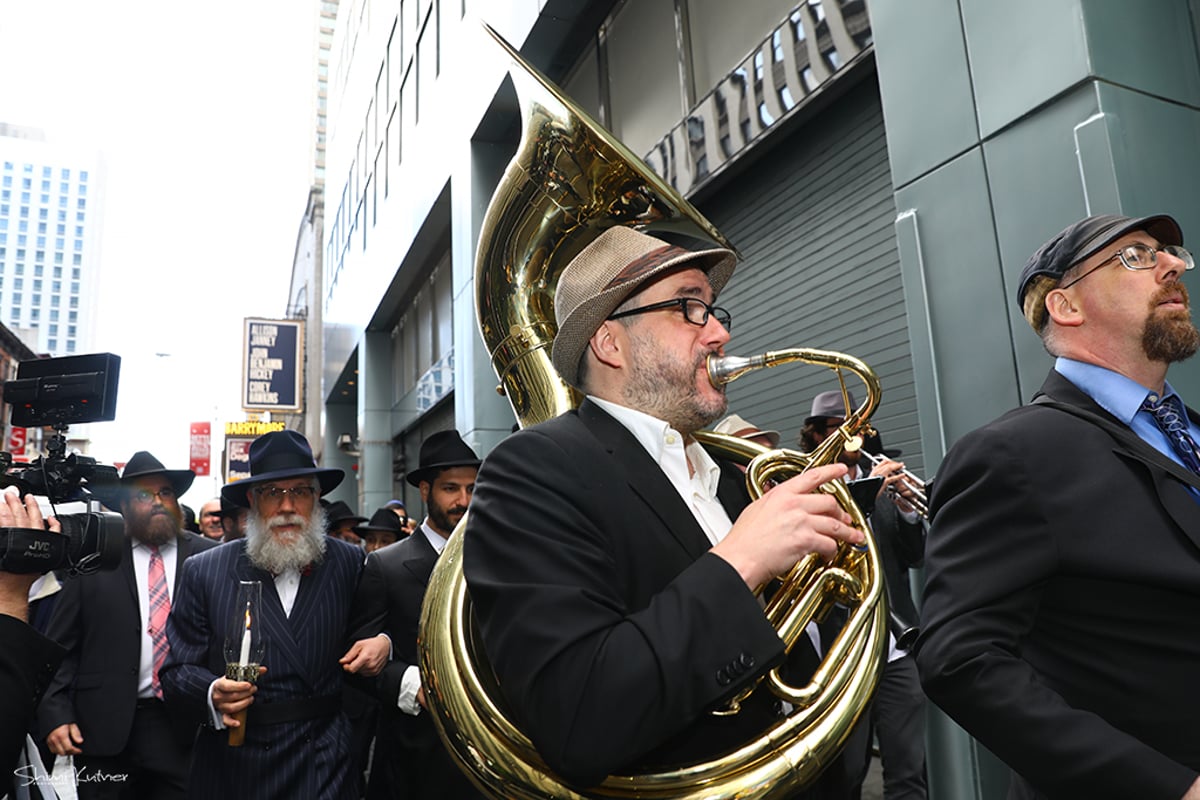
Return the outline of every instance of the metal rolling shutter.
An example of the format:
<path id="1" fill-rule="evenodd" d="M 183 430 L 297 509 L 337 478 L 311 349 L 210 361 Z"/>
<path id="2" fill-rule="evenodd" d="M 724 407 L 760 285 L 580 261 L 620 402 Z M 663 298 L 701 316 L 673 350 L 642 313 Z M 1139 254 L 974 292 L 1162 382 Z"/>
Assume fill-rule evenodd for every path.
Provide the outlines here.
<path id="1" fill-rule="evenodd" d="M 747 355 L 796 346 L 841 351 L 862 359 L 878 373 L 883 387 L 882 404 L 872 419 L 888 448 L 899 447 L 908 469 L 923 476 L 909 337 L 893 226 L 895 211 L 881 106 L 874 77 L 865 80 L 771 148 L 770 152 L 703 202 L 702 210 L 741 251 L 745 259 L 719 300 L 734 316 L 732 354 Z M 838 387 L 834 372 L 799 363 L 748 374 L 729 387 L 730 408 L 757 425 L 780 430 L 783 445 L 794 447 L 815 393 Z M 861 382 L 851 376 L 846 383 L 862 402 Z"/>

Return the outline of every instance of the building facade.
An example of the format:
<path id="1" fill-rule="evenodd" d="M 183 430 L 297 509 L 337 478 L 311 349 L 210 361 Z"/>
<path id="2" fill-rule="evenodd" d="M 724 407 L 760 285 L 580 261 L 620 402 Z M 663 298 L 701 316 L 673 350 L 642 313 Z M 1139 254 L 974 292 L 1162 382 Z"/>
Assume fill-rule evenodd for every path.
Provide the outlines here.
<path id="1" fill-rule="evenodd" d="M 47 141 L 40 131 L 0 123 L 0 321 L 23 336 L 34 351 L 56 355 L 88 352 L 92 338 L 93 314 L 89 302 L 98 279 L 103 182 L 97 153 Z"/>
<path id="2" fill-rule="evenodd" d="M 1155 0 L 1153 14 L 1134 4 L 1073 0 L 863 2 L 859 0 L 772 0 L 735 4 L 716 0 L 342 0 L 331 47 L 324 225 L 320 246 L 325 463 L 355 469 L 354 502 L 368 511 L 408 492 L 403 479 L 425 435 L 454 425 L 481 455 L 511 431 L 514 420 L 476 326 L 474 259 L 484 211 L 520 139 L 522 118 L 504 56 L 478 23 L 485 20 L 591 115 L 697 206 L 741 250 L 742 263 L 720 301 L 734 316 L 732 352 L 743 355 L 800 346 L 852 353 L 874 367 L 884 390 L 875 424 L 913 472 L 930 476 L 956 438 L 1030 396 L 1051 362 L 1014 307 L 1014 281 L 1033 248 L 1086 213 L 1172 213 L 1186 230 L 1200 230 L 1200 205 L 1189 178 L 1200 173 L 1200 5 L 1194 0 Z M 824 369 L 798 367 L 755 373 L 730 386 L 731 409 L 793 444 L 815 393 L 838 386 Z M 929 768 L 935 798 L 1000 798 L 1006 793 L 1007 771 L 940 717 L 931 724 Z M 1195 369 L 1171 377 L 1185 396 L 1200 396 L 1200 376 Z M 1128 43 L 1169 39 L 1149 53 Z"/>

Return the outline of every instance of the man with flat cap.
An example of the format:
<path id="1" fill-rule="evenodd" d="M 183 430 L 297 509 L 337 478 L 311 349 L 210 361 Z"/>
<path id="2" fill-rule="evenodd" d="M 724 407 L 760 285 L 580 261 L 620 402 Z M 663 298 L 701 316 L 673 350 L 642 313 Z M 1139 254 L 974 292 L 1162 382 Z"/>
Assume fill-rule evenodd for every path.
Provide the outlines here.
<path id="1" fill-rule="evenodd" d="M 316 466 L 308 442 L 297 432 L 284 429 L 261 436 L 249 446 L 250 476 L 222 487 L 222 499 L 249 510 L 246 537 L 216 548 L 187 563 L 167 630 L 172 652 L 162 672 L 168 702 L 201 709 L 208 721 L 195 743 L 190 796 L 201 798 L 352 798 L 358 796 L 348 722 L 341 708 L 344 673 L 338 659 L 370 661 L 377 670 L 387 658 L 387 641 L 381 637 L 357 643 L 346 653 L 350 607 L 362 564 L 362 549 L 325 535 L 325 515 L 317 500 L 341 483 L 343 471 Z M 235 610 L 239 581 L 259 581 L 262 599 L 256 624 L 266 670 L 255 683 L 226 679 L 225 642 L 240 640 L 242 615 Z M 247 708 L 244 745 L 231 748 L 225 728 L 241 725 L 234 715 Z"/>
<path id="2" fill-rule="evenodd" d="M 355 616 L 365 632 L 382 629 L 390 637 L 393 647 L 392 659 L 374 680 L 373 690 L 381 706 L 375 752 L 388 754 L 386 758 L 375 757 L 366 797 L 379 799 L 401 797 L 422 800 L 456 799 L 482 797 L 453 762 L 442 744 L 429 713 L 425 712 L 417 649 L 417 636 L 421 608 L 428 582 L 440 553 L 470 504 L 480 460 L 455 429 L 433 433 L 421 443 L 418 468 L 406 474 L 407 483 L 418 488 L 428 514 L 413 535 L 369 554 L 356 598 Z M 399 534 L 401 520 L 386 506 L 373 515 L 371 525 L 389 526 Z"/>
<path id="3" fill-rule="evenodd" d="M 80 797 L 185 797 L 191 742 L 201 718 L 164 706 L 160 671 L 169 650 L 165 626 L 177 593 L 185 561 L 217 544 L 183 529 L 178 498 L 190 488 L 195 474 L 190 470 L 169 470 L 149 452 L 139 451 L 130 458 L 122 472 L 116 502 L 123 516 L 127 538 L 120 567 L 67 580 L 57 600 L 46 633 L 70 651 L 52 682 L 39 708 L 39 722 L 51 753 L 74 756 Z"/>
<path id="4" fill-rule="evenodd" d="M 742 746 L 781 720 L 779 708 L 765 692 L 755 692 L 736 716 L 710 714 L 785 658 L 784 642 L 767 621 L 754 591 L 812 551 L 831 559 L 840 541 L 861 543 L 863 538 L 831 496 L 814 491 L 823 483 L 845 475 L 845 465 L 823 465 L 780 484 L 751 504 L 740 471 L 709 456 L 691 435 L 726 414 L 726 393 L 708 380 L 706 363 L 729 342 L 730 314 L 713 303 L 735 269 L 734 252 L 707 244 L 697 247 L 620 226 L 609 229 L 584 248 L 561 273 L 554 302 L 558 328 L 551 359 L 560 376 L 587 395 L 578 409 L 512 434 L 489 454 L 480 472 L 464 539 L 464 569 L 485 648 L 508 707 L 552 770 L 576 786 L 591 787 L 613 772 L 706 760 Z"/>
<path id="5" fill-rule="evenodd" d="M 1200 343 L 1181 276 L 1195 265 L 1175 219 L 1162 215 L 1139 218 L 1107 215 L 1084 218 L 1057 234 L 1031 257 L 1019 279 L 1016 302 L 1056 363 L 1033 401 L 962 437 L 945 456 L 932 491 L 922 629 L 915 651 L 924 688 L 931 699 L 1014 770 L 1009 797 L 1200 799 L 1200 738 L 1194 734 L 1200 708 L 1200 472 L 1195 440 L 1200 439 L 1197 414 L 1184 406 L 1166 377 L 1169 365 L 1191 357 Z"/>

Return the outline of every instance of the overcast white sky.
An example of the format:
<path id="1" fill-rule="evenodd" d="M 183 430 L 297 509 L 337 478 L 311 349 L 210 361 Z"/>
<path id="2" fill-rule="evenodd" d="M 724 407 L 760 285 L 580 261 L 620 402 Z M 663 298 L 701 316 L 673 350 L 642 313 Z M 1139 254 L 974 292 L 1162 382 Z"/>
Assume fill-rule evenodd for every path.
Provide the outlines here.
<path id="1" fill-rule="evenodd" d="M 123 358 L 116 421 L 92 425 L 93 455 L 104 462 L 125 461 L 137 450 L 147 449 L 172 468 L 187 466 L 189 422 L 210 420 L 219 446 L 220 423 L 246 418 L 238 405 L 242 319 L 247 316 L 282 317 L 285 307 L 296 235 L 307 198 L 312 160 L 310 147 L 314 116 L 317 7 L 314 0 L 251 0 L 222 4 L 184 0 L 128 0 L 116 4 L 87 0 L 0 0 L 0 122 L 44 128 L 49 138 L 92 144 L 104 157 L 107 178 L 101 251 L 103 283 L 98 296 L 82 300 L 98 305 L 95 351 L 112 351 Z M 200 478 L 184 500 L 196 508 L 220 486 L 216 478 Z"/>

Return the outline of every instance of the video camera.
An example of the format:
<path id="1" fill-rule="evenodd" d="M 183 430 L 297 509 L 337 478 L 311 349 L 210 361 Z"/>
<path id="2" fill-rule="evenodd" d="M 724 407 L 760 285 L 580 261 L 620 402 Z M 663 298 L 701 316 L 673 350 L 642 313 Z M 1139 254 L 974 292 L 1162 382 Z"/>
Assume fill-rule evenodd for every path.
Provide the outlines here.
<path id="1" fill-rule="evenodd" d="M 47 497 L 51 503 L 84 502 L 88 507 L 87 513 L 55 515 L 61 524 L 61 534 L 27 528 L 0 528 L 0 570 L 12 573 L 39 574 L 67 567 L 75 575 L 116 568 L 122 559 L 124 524 L 120 514 L 99 510 L 99 499 L 110 499 L 119 485 L 117 468 L 78 454 L 66 454 L 68 424 L 114 420 L 120 357 L 106 353 L 19 362 L 16 379 L 3 382 L 4 401 L 12 407 L 11 425 L 22 427 L 52 427 L 54 432 L 47 445 L 46 454 L 27 464 L 14 465 L 12 453 L 0 451 L 0 487 L 17 486 L 23 499 L 28 494 Z"/>

